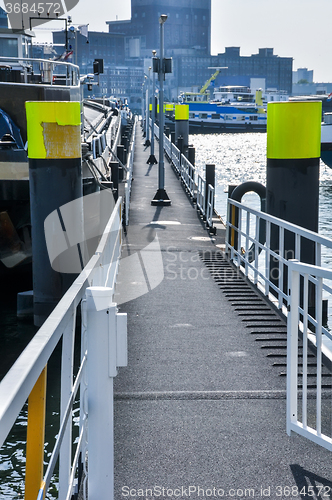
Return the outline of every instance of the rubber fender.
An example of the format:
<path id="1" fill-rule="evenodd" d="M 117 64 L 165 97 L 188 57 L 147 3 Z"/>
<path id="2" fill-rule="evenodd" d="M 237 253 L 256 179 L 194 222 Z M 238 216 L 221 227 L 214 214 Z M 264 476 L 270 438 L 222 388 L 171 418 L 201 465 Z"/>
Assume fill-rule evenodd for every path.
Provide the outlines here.
<path id="1" fill-rule="evenodd" d="M 261 202 L 261 211 L 266 213 L 266 187 L 259 183 L 254 181 L 248 181 L 236 187 L 230 194 L 230 198 L 236 201 L 241 202 L 242 198 L 246 193 L 250 192 L 254 192 L 259 195 Z M 266 224 L 265 220 L 260 219 L 259 228 L 259 243 L 264 245 L 266 241 Z M 252 244 L 248 251 L 246 252 L 245 257 L 251 264 L 255 259 L 255 244 Z M 236 210 L 235 224 L 238 228 L 238 210 Z M 261 248 L 258 246 L 258 255 L 261 251 Z"/>

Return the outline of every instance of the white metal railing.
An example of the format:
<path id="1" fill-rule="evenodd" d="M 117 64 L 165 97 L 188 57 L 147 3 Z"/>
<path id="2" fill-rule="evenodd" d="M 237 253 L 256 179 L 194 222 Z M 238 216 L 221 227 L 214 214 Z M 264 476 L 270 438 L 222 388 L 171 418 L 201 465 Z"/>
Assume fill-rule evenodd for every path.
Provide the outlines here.
<path id="1" fill-rule="evenodd" d="M 290 294 L 289 299 L 289 309 L 287 325 L 287 431 L 289 435 L 293 431 L 332 451 L 331 390 L 331 382 L 324 383 L 323 356 L 331 362 L 331 351 L 323 340 L 327 333 L 323 323 L 322 297 L 324 291 L 332 292 L 331 288 L 327 286 L 324 280 L 332 281 L 332 271 L 323 268 L 302 263 L 292 259 L 288 264 L 288 277 Z M 309 356 L 313 345 L 317 357 Z M 314 295 L 315 303 L 313 309 L 311 302 L 311 295 Z"/>
<path id="2" fill-rule="evenodd" d="M 332 299 L 332 271 L 321 267 L 322 253 L 326 249 L 332 249 L 332 240 L 316 233 L 246 206 L 229 198 L 228 207 L 226 245 L 226 252 L 239 271 L 253 281 L 257 286 L 287 318 L 287 429 L 288 435 L 293 431 L 332 451 L 332 429 L 331 382 L 327 378 L 332 365 L 332 334 L 328 325 L 329 318 L 327 314 L 328 306 Z M 309 247 L 315 263 L 311 265 L 301 262 L 302 252 Z"/>
<path id="3" fill-rule="evenodd" d="M 133 173 L 133 169 L 134 155 L 136 138 L 137 118 L 136 116 L 132 133 L 132 139 L 130 144 L 128 156 L 127 161 L 127 170 L 126 174 L 124 202 L 125 206 L 125 222 L 126 227 L 129 223 L 129 213 L 131 193 Z"/>
<path id="4" fill-rule="evenodd" d="M 332 248 L 332 240 L 319 234 L 257 210 L 248 207 L 236 201 L 228 198 L 228 212 L 226 226 L 226 252 L 239 269 L 260 288 L 262 292 L 272 300 L 279 309 L 283 310 L 288 299 L 287 282 L 287 268 L 289 259 L 301 260 L 301 255 L 305 246 L 311 245 L 315 266 L 321 266 L 322 247 Z M 289 250 L 285 244 L 285 239 L 293 242 L 293 250 Z"/>
<path id="5" fill-rule="evenodd" d="M 55 85 L 54 77 L 58 76 L 63 77 L 65 81 L 65 85 L 69 85 L 78 86 L 80 81 L 79 72 L 79 66 L 63 61 L 58 61 L 46 59 L 0 56 L 0 63 L 10 62 L 12 67 L 11 69 L 17 69 L 22 71 L 24 78 L 24 83 L 46 83 L 51 85 Z M 60 67 L 63 73 L 55 75 L 54 71 L 56 67 Z M 31 78 L 33 75 L 40 76 L 40 81 L 36 81 Z"/>
<path id="6" fill-rule="evenodd" d="M 195 180 L 195 168 L 183 154 L 181 156 L 181 177 L 186 188 L 186 189 L 192 198 L 194 198 L 196 185 Z"/>
<path id="7" fill-rule="evenodd" d="M 207 200 L 206 209 L 206 223 L 208 227 L 212 228 L 213 226 L 214 205 L 215 190 L 213 186 L 210 183 L 208 186 Z"/>
<path id="8" fill-rule="evenodd" d="M 206 189 L 205 187 L 206 183 L 204 179 L 199 175 L 197 177 L 197 206 L 203 216 L 205 216 L 205 195 Z"/>
<path id="9" fill-rule="evenodd" d="M 62 339 L 62 355 L 60 409 L 60 427 L 55 445 L 43 481 L 40 486 L 39 498 L 43 498 L 50 482 L 56 462 L 59 456 L 59 500 L 70 499 L 74 487 L 76 466 L 80 452 L 84 468 L 88 450 L 89 472 L 98 469 L 97 482 L 88 480 L 89 488 L 89 498 L 113 498 L 113 447 L 104 447 L 102 455 L 97 450 L 100 440 L 107 439 L 107 445 L 114 438 L 104 435 L 112 433 L 112 428 L 105 429 L 99 425 L 105 425 L 105 418 L 112 419 L 110 413 L 114 404 L 105 397 L 104 388 L 110 386 L 116 373 L 116 366 L 124 366 L 126 362 L 126 354 L 124 350 L 126 345 L 125 318 L 117 316 L 116 307 L 112 302 L 121 249 L 122 217 L 122 201 L 120 197 L 107 223 L 95 253 L 83 270 L 1 382 L 0 387 L 0 447 L 3 445 L 25 402 L 31 393 L 60 339 Z M 72 405 L 79 386 L 81 405 L 79 438 L 73 463 L 71 458 L 72 440 Z M 74 373 L 74 354 L 75 346 L 76 310 L 83 298 L 82 325 L 82 348 L 81 365 L 77 373 Z M 100 352 L 104 352 L 109 338 L 110 342 L 103 359 L 98 359 Z M 100 476 L 108 466 L 108 477 Z M 100 466 L 101 455 L 105 463 L 104 468 Z M 88 376 L 89 386 L 87 386 L 86 376 Z M 98 387 L 103 389 L 101 394 Z M 88 373 L 84 375 L 86 368 Z"/>
<path id="10" fill-rule="evenodd" d="M 206 195 L 206 181 L 197 173 L 195 168 L 189 161 L 171 141 L 164 133 L 164 152 L 176 171 L 184 185 L 186 190 L 193 201 L 196 201 L 197 208 L 204 220 L 206 220 L 206 224 L 210 231 L 216 231 L 213 227 L 214 203 L 215 190 L 212 185 L 208 185 L 208 192 Z M 155 123 L 155 135 L 158 140 L 159 137 L 159 128 Z"/>

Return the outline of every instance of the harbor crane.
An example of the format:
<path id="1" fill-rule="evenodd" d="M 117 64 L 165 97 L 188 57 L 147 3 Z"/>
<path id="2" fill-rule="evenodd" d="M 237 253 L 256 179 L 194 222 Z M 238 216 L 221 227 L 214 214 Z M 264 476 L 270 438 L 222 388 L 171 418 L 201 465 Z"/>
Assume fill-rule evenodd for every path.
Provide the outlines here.
<path id="1" fill-rule="evenodd" d="M 217 77 L 222 69 L 226 69 L 229 67 L 208 67 L 208 69 L 214 69 L 216 70 L 206 82 L 199 92 L 200 94 L 204 94 L 209 86 L 211 82 L 213 82 Z"/>

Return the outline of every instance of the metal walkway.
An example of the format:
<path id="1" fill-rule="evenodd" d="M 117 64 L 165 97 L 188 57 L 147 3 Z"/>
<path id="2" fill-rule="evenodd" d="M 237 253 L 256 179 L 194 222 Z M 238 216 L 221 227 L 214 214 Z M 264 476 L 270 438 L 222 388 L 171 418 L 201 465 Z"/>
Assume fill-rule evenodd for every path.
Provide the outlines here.
<path id="1" fill-rule="evenodd" d="M 223 244 L 223 232 L 219 230 L 216 237 L 209 237 L 173 170 L 165 160 L 166 190 L 173 203 L 170 207 L 151 207 L 151 201 L 158 186 L 158 165 L 152 166 L 145 164 L 150 152 L 143 149 L 144 140 L 138 127 L 129 225 L 123 243 L 123 253 L 115 300 L 120 306 L 120 312 L 128 312 L 128 367 L 121 369 L 115 383 L 115 498 L 244 498 L 330 498 L 332 485 L 332 466 L 329 452 L 299 436 L 288 437 L 286 433 L 286 381 L 284 375 L 286 328 L 282 320 L 224 259 L 217 245 Z"/>

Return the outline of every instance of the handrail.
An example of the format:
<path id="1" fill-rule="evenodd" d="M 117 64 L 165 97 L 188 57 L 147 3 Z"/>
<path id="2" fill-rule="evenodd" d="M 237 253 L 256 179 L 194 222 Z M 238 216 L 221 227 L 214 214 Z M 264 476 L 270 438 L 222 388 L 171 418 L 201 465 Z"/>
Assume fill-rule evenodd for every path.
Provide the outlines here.
<path id="1" fill-rule="evenodd" d="M 71 345 L 74 349 L 74 342 L 76 309 L 83 298 L 87 287 L 92 286 L 110 287 L 113 293 L 120 255 L 121 245 L 122 215 L 122 199 L 119 198 L 108 221 L 96 251 L 80 274 L 38 331 L 0 383 L 0 447 L 2 446 L 15 422 L 18 415 L 62 336 L 67 346 Z M 61 395 L 61 428 L 54 453 L 42 487 L 44 492 L 52 473 L 52 468 L 60 451 L 60 471 L 59 484 L 65 491 L 61 491 L 59 498 L 66 498 L 68 487 L 73 488 L 68 479 L 73 476 L 71 469 L 70 451 L 72 444 L 69 440 L 72 434 L 66 432 L 71 414 L 70 408 L 76 391 L 78 387 L 80 374 L 78 375 L 75 384 L 71 384 L 67 394 L 68 385 L 66 380 L 62 380 Z M 62 367 L 62 372 L 68 373 L 69 379 L 73 378 L 72 366 L 73 352 L 63 352 L 62 363 L 70 363 Z M 79 374 L 85 363 L 85 352 L 83 358 Z"/>
<path id="2" fill-rule="evenodd" d="M 71 81 L 71 84 L 78 86 L 80 79 L 80 70 L 78 65 L 69 62 L 58 60 L 44 59 L 40 58 L 24 57 L 20 57 L 0 56 L 0 62 L 4 61 L 18 63 L 29 63 L 25 65 L 22 64 L 22 69 L 26 72 L 28 67 L 36 63 L 40 63 L 45 65 L 44 71 L 48 67 L 46 66 L 50 65 L 52 73 L 55 66 L 62 66 L 65 72 L 58 75 L 66 77 L 66 84 L 68 79 Z M 53 77 L 47 84 L 53 85 Z M 70 80 L 69 75 L 70 69 L 72 73 L 72 79 Z M 16 83 L 8 82 L 12 85 Z M 32 81 L 31 84 L 35 84 Z"/>
<path id="3" fill-rule="evenodd" d="M 4 56 L 0 56 L 0 61 L 2 60 L 15 61 L 21 61 L 42 62 L 51 63 L 54 65 L 61 65 L 73 67 L 79 71 L 79 66 L 75 64 L 69 62 L 58 60 L 44 59 L 40 58 L 24 57 L 16 57 Z"/>
<path id="4" fill-rule="evenodd" d="M 31 341 L 28 346 L 19 357 L 13 366 L 0 383 L 0 445 L 1 447 L 15 421 L 18 414 L 57 344 L 71 317 L 72 308 L 77 307 L 83 296 L 86 287 L 90 286 L 96 272 L 102 260 L 102 251 L 108 241 L 103 240 L 99 245 L 96 251 L 82 272 L 77 278 Z M 120 209 L 122 201 L 121 197 L 116 204 L 104 233 L 106 235 L 110 233 L 110 228 L 114 223 Z M 98 280 L 101 286 L 103 280 Z"/>
<path id="5" fill-rule="evenodd" d="M 124 198 L 125 210 L 124 222 L 126 226 L 129 224 L 129 212 L 131 193 L 133 174 L 134 151 L 136 140 L 136 130 L 138 121 L 136 116 L 133 128 L 127 161 L 127 167 L 125 187 L 125 194 Z"/>
<path id="6" fill-rule="evenodd" d="M 321 267 L 303 263 L 293 259 L 288 262 L 288 280 L 290 292 L 288 298 L 287 341 L 287 429 L 288 436 L 293 431 L 327 449 L 332 452 L 332 427 L 323 423 L 331 420 L 331 405 L 323 404 L 324 381 L 323 376 L 323 363 L 324 357 L 329 360 L 329 367 L 332 359 L 331 345 L 326 346 L 325 336 L 326 330 L 323 326 L 323 291 L 326 290 L 323 280 L 332 281 L 332 271 Z M 310 386 L 309 377 L 314 365 L 315 387 L 311 396 L 315 405 L 315 417 L 312 419 L 312 403 L 308 409 L 309 390 Z M 314 292 L 315 297 L 314 314 L 310 305 L 310 298 Z M 309 349 L 313 345 L 316 359 L 309 359 Z M 301 344 L 299 346 L 299 336 Z"/>
<path id="7" fill-rule="evenodd" d="M 209 228 L 213 228 L 213 220 L 212 220 L 214 212 L 214 197 L 215 189 L 210 183 L 208 186 L 207 202 L 206 213 L 206 223 Z"/>
<path id="8" fill-rule="evenodd" d="M 205 188 L 206 182 L 201 175 L 197 174 L 195 167 L 190 162 L 187 158 L 164 133 L 164 152 L 176 172 L 179 176 L 186 190 L 193 201 L 196 202 L 197 208 L 203 218 L 206 222 L 207 227 L 211 232 L 215 232 L 215 228 L 213 228 L 214 201 L 215 191 L 213 187 L 209 184 L 207 195 L 205 192 L 206 186 Z M 154 133 L 157 139 L 159 138 L 159 127 L 154 123 Z M 153 121 L 149 120 L 150 127 Z"/>
<path id="9" fill-rule="evenodd" d="M 287 269 L 290 258 L 300 260 L 303 240 L 311 242 L 314 246 L 315 266 L 321 267 L 322 246 L 332 249 L 332 240 L 312 231 L 283 220 L 266 213 L 251 208 L 229 198 L 228 203 L 228 214 L 226 224 L 226 252 L 237 267 L 260 288 L 262 292 L 272 300 L 278 308 L 286 315 L 285 307 L 288 297 L 286 288 L 287 282 Z M 290 251 L 285 246 L 285 231 L 292 234 L 294 238 L 294 249 Z M 274 250 L 271 245 L 271 232 L 276 236 L 279 248 Z M 261 240 L 261 224 L 265 224 L 265 242 Z M 328 284 L 324 284 L 325 289 L 329 294 L 332 289 Z M 324 333 L 330 337 L 330 333 L 324 328 Z"/>

